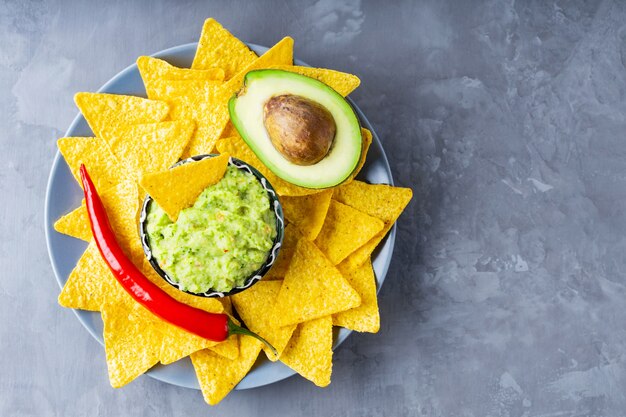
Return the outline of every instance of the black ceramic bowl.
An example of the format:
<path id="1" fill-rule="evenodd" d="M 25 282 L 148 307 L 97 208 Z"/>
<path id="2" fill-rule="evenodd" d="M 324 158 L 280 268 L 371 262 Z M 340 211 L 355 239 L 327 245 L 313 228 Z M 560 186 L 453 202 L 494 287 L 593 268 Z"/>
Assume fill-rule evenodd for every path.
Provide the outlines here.
<path id="1" fill-rule="evenodd" d="M 253 167 L 238 159 L 231 157 L 229 159 L 229 165 L 252 174 L 260 183 L 267 193 L 275 216 L 277 233 L 270 251 L 267 258 L 262 266 L 248 277 L 242 286 L 235 287 L 230 291 L 226 292 L 222 292 L 210 290 L 203 293 L 194 293 L 182 290 L 179 286 L 159 265 L 157 261 L 152 255 L 149 241 L 146 230 L 146 223 L 147 215 L 150 205 L 153 204 L 153 200 L 148 194 L 143 202 L 139 224 L 141 240 L 144 252 L 151 265 L 159 275 L 171 285 L 181 291 L 194 295 L 204 297 L 223 297 L 233 295 L 251 287 L 262 278 L 276 261 L 284 236 L 284 220 L 282 208 L 274 189 L 267 179 L 258 171 Z M 173 166 L 213 157 L 218 155 L 211 154 L 209 155 L 198 155 L 181 161 Z"/>

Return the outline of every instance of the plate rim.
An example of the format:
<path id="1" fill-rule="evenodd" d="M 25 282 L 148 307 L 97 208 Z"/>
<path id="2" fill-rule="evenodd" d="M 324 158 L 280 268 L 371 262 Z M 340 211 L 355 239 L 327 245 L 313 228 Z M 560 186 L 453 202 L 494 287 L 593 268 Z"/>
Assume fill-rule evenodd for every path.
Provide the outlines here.
<path id="1" fill-rule="evenodd" d="M 49 171 L 44 202 L 44 227 L 47 253 L 54 273 L 55 280 L 61 290 L 64 286 L 56 260 L 52 254 L 51 233 L 56 233 L 50 214 L 51 186 L 55 175 L 63 158 L 58 148 Z M 362 126 L 371 131 L 374 145 L 380 147 L 383 167 L 389 176 L 389 186 L 395 184 L 389 162 L 379 137 L 370 122 L 362 111 L 350 97 L 346 97 L 358 115 Z M 397 230 L 395 222 L 382 242 L 389 243 L 389 255 L 383 264 L 381 277 L 376 277 L 379 282 L 377 289 L 378 294 L 386 278 L 393 255 Z M 96 92 L 103 93 L 122 78 L 133 72 L 138 70 L 136 62 L 125 67 L 102 85 Z M 191 48 L 197 49 L 198 42 L 190 42 L 161 50 L 150 55 L 157 58 L 181 52 Z M 74 314 L 81 324 L 100 345 L 104 347 L 103 336 L 96 332 L 81 314 L 84 310 L 71 309 Z M 153 372 L 154 367 L 145 372 L 149 377 L 172 385 L 199 390 L 199 386 L 190 386 Z M 289 373 L 266 383 L 247 387 L 236 386 L 234 390 L 241 390 L 255 388 L 270 385 L 288 378 L 297 373 L 288 367 Z M 65 137 L 69 136 L 69 132 L 74 131 L 83 118 L 79 110 L 63 135 Z M 354 331 L 347 329 L 344 335 L 337 337 L 333 344 L 333 350 L 337 349 Z M 245 43 L 250 49 L 267 51 L 269 47 L 247 42 Z M 294 65 L 310 66 L 310 65 L 294 57 Z"/>

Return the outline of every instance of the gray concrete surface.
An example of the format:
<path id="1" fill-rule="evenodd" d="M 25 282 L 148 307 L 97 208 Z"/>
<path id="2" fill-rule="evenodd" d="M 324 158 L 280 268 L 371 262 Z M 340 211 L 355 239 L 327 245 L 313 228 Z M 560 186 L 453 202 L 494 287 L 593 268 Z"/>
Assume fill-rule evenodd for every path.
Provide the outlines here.
<path id="1" fill-rule="evenodd" d="M 626 2 L 540 1 L 500 1 L 362 2 L 355 0 L 301 2 L 4 1 L 0 5 L 0 236 L 0 416 L 247 415 L 288 416 L 624 416 L 626 410 Z M 95 90 L 139 55 L 196 40 L 204 18 L 212 15 L 244 40 L 267 45 L 288 34 L 296 39 L 296 55 L 309 63 L 357 73 L 364 83 L 353 96 L 375 126 L 384 143 L 398 184 L 414 188 L 415 200 L 400 221 L 395 257 L 380 297 L 383 330 L 377 335 L 353 335 L 336 353 L 332 386 L 322 390 L 297 377 L 259 389 L 233 393 L 216 408 L 206 407 L 199 393 L 142 377 L 119 391 L 109 387 L 103 351 L 70 313 L 55 304 L 58 292 L 43 239 L 43 205 L 47 175 L 56 150 L 55 144 L 77 112 L 71 99 L 74 92 Z"/>

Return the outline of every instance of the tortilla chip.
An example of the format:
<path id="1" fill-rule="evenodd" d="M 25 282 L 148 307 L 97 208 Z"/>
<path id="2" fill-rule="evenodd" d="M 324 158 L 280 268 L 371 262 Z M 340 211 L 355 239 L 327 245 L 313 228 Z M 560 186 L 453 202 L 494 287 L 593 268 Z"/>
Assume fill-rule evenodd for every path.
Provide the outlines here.
<path id="1" fill-rule="evenodd" d="M 192 69 L 204 69 L 214 67 L 224 68 L 225 76 L 226 81 L 245 68 L 257 58 L 256 54 L 252 51 L 242 42 L 225 29 L 218 22 L 211 18 L 205 20 L 195 56 L 192 65 Z"/>
<path id="2" fill-rule="evenodd" d="M 372 135 L 370 131 L 366 129 L 362 128 L 361 130 L 362 134 L 362 151 L 361 156 L 359 162 L 357 166 L 350 176 L 341 185 L 347 184 L 353 181 L 355 177 L 359 174 L 365 163 L 370 146 L 372 142 Z"/>
<path id="3" fill-rule="evenodd" d="M 158 362 L 162 339 L 162 335 L 151 323 L 151 314 L 138 304 L 136 309 L 117 305 L 105 305 L 102 314 L 104 325 L 103 333 L 110 384 L 115 388 L 122 387 L 144 373 Z"/>
<path id="4" fill-rule="evenodd" d="M 211 405 L 215 405 L 221 401 L 243 378 L 251 368 L 255 362 L 261 349 L 262 342 L 252 337 L 246 336 L 240 336 L 240 356 L 235 360 L 230 360 L 214 353 L 209 350 L 203 350 L 192 354 L 191 358 L 205 401 Z"/>
<path id="5" fill-rule="evenodd" d="M 116 299 L 123 299 L 124 295 L 124 291 L 118 283 L 105 262 L 102 258 L 96 244 L 91 242 L 70 274 L 58 298 L 58 302 L 62 307 L 94 311 L 100 311 L 102 304 L 107 296 Z"/>
<path id="6" fill-rule="evenodd" d="M 55 231 L 89 242 L 92 238 L 92 234 L 89 221 L 87 214 L 85 205 L 84 202 L 77 208 L 57 220 L 54 224 Z"/>
<path id="7" fill-rule="evenodd" d="M 355 270 L 369 259 L 373 251 L 387 234 L 412 197 L 412 189 L 379 184 L 372 185 L 359 181 L 354 181 L 349 184 L 340 186 L 335 190 L 334 199 L 377 218 L 381 219 L 385 224 L 384 228 L 364 245 L 358 249 L 341 262 L 338 267 L 342 272 L 346 272 Z"/>
<path id="8" fill-rule="evenodd" d="M 132 177 L 137 180 L 142 176 L 146 174 L 165 170 L 178 161 L 194 130 L 194 123 L 189 121 L 170 121 L 166 122 L 143 124 L 137 124 L 129 126 L 113 127 L 108 128 L 102 132 L 102 138 L 106 141 L 115 157 L 126 165 Z"/>
<path id="9" fill-rule="evenodd" d="M 224 129 L 220 138 L 225 138 L 235 136 L 239 136 L 239 134 L 237 130 L 233 125 L 231 120 L 230 119 Z"/>
<path id="10" fill-rule="evenodd" d="M 176 118 L 196 120 L 197 128 L 184 156 L 190 156 L 209 153 L 213 151 L 216 142 L 221 136 L 229 119 L 228 104 L 229 99 L 241 88 L 245 74 L 253 69 L 265 68 L 271 65 L 291 64 L 293 60 L 293 39 L 285 37 L 260 57 L 256 59 L 241 71 L 236 74 L 227 82 L 215 88 L 206 88 L 198 94 L 191 96 L 183 96 L 172 98 L 171 103 L 176 109 Z"/>
<path id="11" fill-rule="evenodd" d="M 239 343 L 239 338 L 235 335 L 229 337 L 226 341 L 219 343 L 209 348 L 213 352 L 227 359 L 232 360 L 236 360 L 239 356 L 240 352 Z"/>
<path id="12" fill-rule="evenodd" d="M 211 185 L 218 183 L 223 177 L 227 167 L 229 159 L 229 154 L 223 154 L 216 157 L 204 159 L 200 161 L 189 162 L 167 170 L 148 174 L 140 178 L 140 185 L 168 215 L 172 221 L 176 222 L 180 211 L 192 206 L 204 189 Z"/>
<path id="13" fill-rule="evenodd" d="M 299 323 L 350 309 L 359 306 L 361 301 L 357 292 L 352 288 L 341 274 L 312 242 L 301 238 L 297 245 L 292 259 L 275 304 L 274 313 L 274 321 L 280 327 Z"/>
<path id="14" fill-rule="evenodd" d="M 167 102 L 170 107 L 170 111 L 169 116 L 171 120 L 176 120 L 189 118 L 193 114 L 195 102 L 204 100 L 209 101 L 216 94 L 217 88 L 224 82 L 213 80 L 191 79 L 168 80 L 170 79 L 154 79 L 146 85 L 146 89 L 149 99 L 160 100 Z M 173 100 L 178 97 L 182 97 L 181 101 Z M 190 106 L 190 110 L 186 109 Z"/>
<path id="15" fill-rule="evenodd" d="M 95 137 L 65 137 L 59 139 L 57 142 L 58 147 L 78 184 L 82 187 L 79 170 L 81 164 L 84 164 L 88 170 L 91 178 L 98 190 L 105 190 L 116 185 L 125 179 L 127 176 L 124 165 L 119 164 L 104 141 Z"/>
<path id="16" fill-rule="evenodd" d="M 305 238 L 309 240 L 315 240 L 321 229 L 324 223 L 333 193 L 333 189 L 329 189 L 318 193 L 306 196 L 294 197 L 283 196 L 280 200 L 284 211 L 284 215 L 287 220 L 301 231 Z"/>
<path id="17" fill-rule="evenodd" d="M 311 189 L 297 186 L 286 181 L 278 177 L 271 171 L 258 159 L 254 153 L 243 140 L 240 136 L 225 138 L 218 140 L 216 145 L 217 149 L 220 153 L 227 153 L 253 166 L 266 177 L 280 196 L 301 196 L 319 193 L 324 190 L 318 189 Z"/>
<path id="18" fill-rule="evenodd" d="M 147 56 L 140 56 L 137 60 L 137 65 L 147 91 L 149 90 L 149 86 L 152 81 L 160 79 L 169 80 L 201 80 L 224 81 L 224 69 L 216 67 L 204 69 L 198 69 L 180 68 L 173 65 L 164 60 L 158 58 Z"/>
<path id="19" fill-rule="evenodd" d="M 380 320 L 377 299 L 376 280 L 370 260 L 354 271 L 344 275 L 350 284 L 359 294 L 361 298 L 361 305 L 352 309 L 333 315 L 333 325 L 339 326 L 361 332 L 366 332 L 377 333 L 380 327 Z"/>
<path id="20" fill-rule="evenodd" d="M 320 81 L 332 88 L 344 97 L 348 95 L 360 85 L 360 79 L 356 76 L 351 74 L 333 70 L 321 68 L 316 68 L 300 66 L 282 65 L 276 65 L 269 68 L 297 73 Z"/>
<path id="21" fill-rule="evenodd" d="M 281 357 L 280 360 L 298 373 L 318 386 L 324 387 L 329 385 L 332 371 L 332 357 L 333 353 L 332 348 L 333 341 L 332 328 L 332 320 L 330 316 L 326 316 L 318 319 L 309 321 L 299 324 Z"/>
<path id="22" fill-rule="evenodd" d="M 283 241 L 276 261 L 269 271 L 266 274 L 263 279 L 266 280 L 284 279 L 295 250 L 298 240 L 302 238 L 302 234 L 295 226 L 288 224 L 285 228 Z"/>
<path id="23" fill-rule="evenodd" d="M 96 137 L 102 137 L 102 129 L 122 125 L 128 125 L 142 123 L 158 122 L 164 120 L 169 111 L 169 106 L 165 102 L 146 99 L 139 97 L 113 94 L 80 92 L 74 96 L 74 100 Z"/>
<path id="24" fill-rule="evenodd" d="M 112 298 L 116 300 L 123 298 L 124 291 L 119 285 L 101 256 L 96 245 L 92 241 L 87 248 L 70 274 L 59 297 L 59 303 L 65 307 L 96 311 L 100 310 L 101 304 Z M 102 194 L 102 199 L 112 228 L 120 245 L 128 256 L 135 261 L 144 258 L 137 229 L 138 195 L 138 189 L 135 183 L 126 181 Z M 84 210 L 82 217 L 76 217 L 78 223 L 74 224 L 76 229 L 90 228 L 88 218 Z M 82 225 L 86 221 L 86 226 Z"/>
<path id="25" fill-rule="evenodd" d="M 172 363 L 193 353 L 203 349 L 216 346 L 218 342 L 208 340 L 188 332 L 167 322 L 159 319 L 155 324 L 156 328 L 162 334 L 162 341 L 159 353 L 159 361 L 163 364 L 167 364 Z"/>
<path id="26" fill-rule="evenodd" d="M 381 220 L 366 214 L 342 203 L 332 200 L 323 227 L 316 239 L 315 243 L 335 266 L 357 249 L 366 243 L 384 228 L 384 224 Z"/>
<path id="27" fill-rule="evenodd" d="M 250 330 L 258 334 L 269 342 L 277 351 L 277 357 L 266 345 L 262 345 L 266 355 L 270 360 L 275 361 L 279 358 L 287 344 L 296 326 L 295 324 L 290 326 L 278 327 L 274 326 L 272 316 L 275 300 L 279 292 L 282 285 L 282 281 L 266 281 L 262 280 L 257 283 L 245 291 L 235 294 L 232 298 L 236 310 L 243 321 Z"/>

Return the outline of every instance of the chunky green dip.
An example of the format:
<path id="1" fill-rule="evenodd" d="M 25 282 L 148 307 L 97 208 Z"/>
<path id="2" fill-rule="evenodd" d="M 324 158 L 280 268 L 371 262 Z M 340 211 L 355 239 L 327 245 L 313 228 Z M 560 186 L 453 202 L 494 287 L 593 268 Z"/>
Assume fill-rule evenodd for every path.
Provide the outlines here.
<path id="1" fill-rule="evenodd" d="M 256 178 L 248 172 L 229 166 L 222 180 L 204 190 L 192 206 L 180 212 L 177 222 L 173 223 L 164 211 L 153 201 L 150 205 L 147 217 L 146 229 L 152 253 L 159 265 L 183 290 L 195 293 L 201 293 L 211 290 L 227 292 L 237 286 L 241 286 L 251 274 L 261 267 L 265 261 L 276 237 L 276 223 L 267 193 Z"/>

